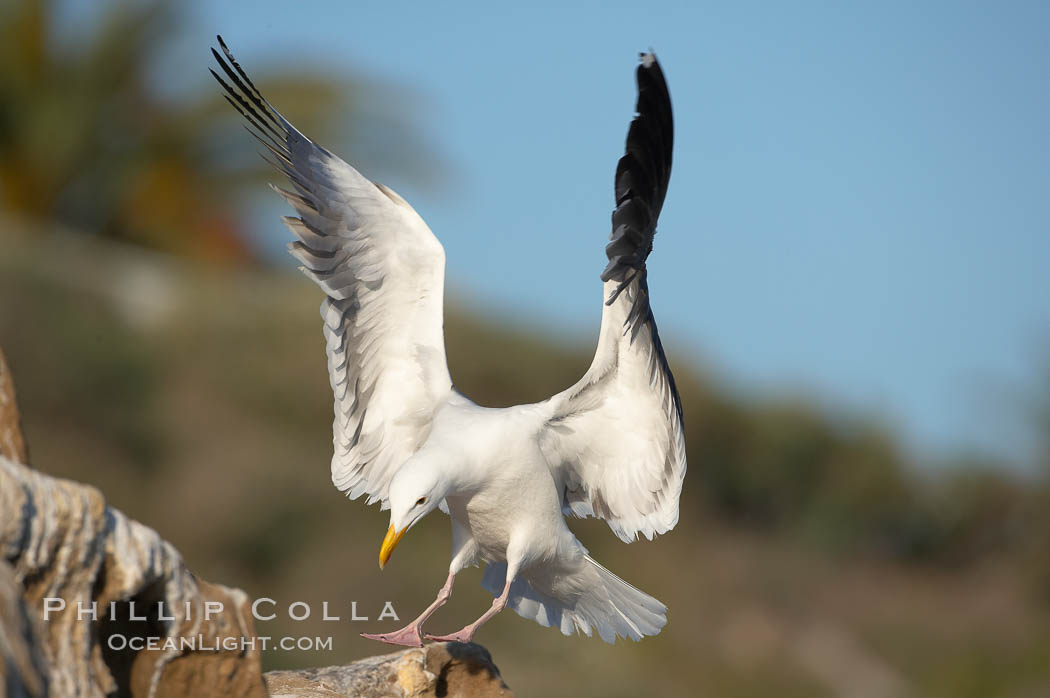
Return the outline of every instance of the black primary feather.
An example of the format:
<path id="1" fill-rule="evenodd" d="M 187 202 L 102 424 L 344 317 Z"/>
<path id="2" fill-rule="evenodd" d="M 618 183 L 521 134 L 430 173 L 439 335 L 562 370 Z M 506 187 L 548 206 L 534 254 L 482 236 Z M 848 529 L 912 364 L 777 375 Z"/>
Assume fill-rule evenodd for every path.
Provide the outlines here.
<path id="1" fill-rule="evenodd" d="M 673 121 L 670 99 L 663 73 L 654 54 L 640 54 L 640 63 L 636 72 L 638 91 L 635 117 L 631 123 L 626 141 L 625 153 L 618 162 L 615 178 L 616 207 L 612 215 L 612 231 L 606 251 L 609 262 L 601 276 L 603 281 L 615 280 L 619 285 L 606 301 L 610 304 L 637 278 L 640 292 L 633 302 L 630 326 L 637 327 L 636 320 L 644 317 L 648 308 L 648 292 L 645 276 L 645 262 L 651 250 L 657 222 L 667 190 L 672 165 Z"/>
<path id="2" fill-rule="evenodd" d="M 272 155 L 275 160 L 260 152 L 264 159 L 289 178 L 303 199 L 309 203 L 309 208 L 316 210 L 316 205 L 311 199 L 310 189 L 303 180 L 303 175 L 293 162 L 292 147 L 293 142 L 306 142 L 318 150 L 327 154 L 326 150 L 309 141 L 278 113 L 261 93 L 236 60 L 220 35 L 216 37 L 223 53 L 212 49 L 213 56 L 227 79 L 214 70 L 209 70 L 223 89 L 225 98 L 246 121 L 246 128 Z M 281 194 L 287 198 L 288 191 Z"/>
<path id="3" fill-rule="evenodd" d="M 654 54 L 642 53 L 636 73 L 638 89 L 636 112 L 629 129 L 624 156 L 618 162 L 615 180 L 616 207 L 612 215 L 612 231 L 606 251 L 609 262 L 601 276 L 603 282 L 613 280 L 619 283 L 606 301 L 610 306 L 633 282 L 637 282 L 624 328 L 624 334 L 630 333 L 632 340 L 644 328 L 648 328 L 657 360 L 668 381 L 678 419 L 682 422 L 682 406 L 672 373 L 664 352 L 650 304 L 645 262 L 652 249 L 658 219 L 668 187 L 672 164 L 673 136 L 673 116 L 668 89 L 660 66 Z"/>
<path id="4" fill-rule="evenodd" d="M 223 53 L 221 54 L 213 48 L 212 54 L 230 83 L 214 70 L 209 71 L 225 92 L 224 97 L 246 121 L 251 128 L 247 129 L 281 162 L 286 164 L 277 168 L 294 179 L 294 173 L 291 163 L 291 155 L 288 143 L 290 133 L 288 125 L 264 98 L 238 63 L 226 45 L 221 36 L 216 36 Z"/>

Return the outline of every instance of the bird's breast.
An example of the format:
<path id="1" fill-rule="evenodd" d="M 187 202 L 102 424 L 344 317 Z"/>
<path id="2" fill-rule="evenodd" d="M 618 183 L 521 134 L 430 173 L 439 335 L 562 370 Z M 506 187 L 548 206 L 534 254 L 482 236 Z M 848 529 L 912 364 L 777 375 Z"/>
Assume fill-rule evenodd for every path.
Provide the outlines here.
<path id="1" fill-rule="evenodd" d="M 450 513 L 456 520 L 470 531 L 477 545 L 480 558 L 486 562 L 503 561 L 510 538 L 513 524 L 519 517 L 514 507 L 506 508 L 500 497 L 493 497 L 491 493 L 483 492 L 467 497 L 448 497 Z"/>

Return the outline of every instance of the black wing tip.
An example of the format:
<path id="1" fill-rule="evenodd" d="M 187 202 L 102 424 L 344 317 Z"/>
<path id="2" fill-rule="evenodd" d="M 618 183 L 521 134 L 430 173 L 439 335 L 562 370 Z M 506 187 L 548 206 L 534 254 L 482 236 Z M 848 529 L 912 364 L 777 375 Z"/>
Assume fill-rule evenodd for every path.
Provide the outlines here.
<path id="1" fill-rule="evenodd" d="M 671 167 L 674 131 L 673 114 L 669 91 L 661 66 L 654 51 L 650 48 L 648 52 L 639 52 L 639 64 L 636 71 L 637 94 L 635 108 L 635 115 L 628 132 L 625 157 L 627 161 L 619 164 L 625 167 L 640 167 L 653 177 L 653 183 L 660 189 L 666 189 Z M 661 191 L 656 200 L 647 202 L 654 205 L 654 212 L 658 215 L 663 196 Z M 650 162 L 629 162 L 639 157 L 650 160 Z M 618 191 L 617 204 L 621 203 Z"/>
<path id="2" fill-rule="evenodd" d="M 261 135 L 280 148 L 286 150 L 286 143 L 288 136 L 288 129 L 260 92 L 234 57 L 221 35 L 215 35 L 223 54 L 212 47 L 211 52 L 216 62 L 230 82 L 225 81 L 213 68 L 208 70 L 223 89 L 225 97 L 234 107 L 259 133 L 252 132 L 257 138 Z"/>
<path id="3" fill-rule="evenodd" d="M 637 77 L 639 90 L 644 90 L 655 86 L 661 94 L 661 101 L 665 102 L 669 111 L 670 105 L 669 93 L 661 65 L 655 53 L 651 50 L 639 53 L 639 64 L 637 70 Z"/>
<path id="4" fill-rule="evenodd" d="M 237 62 L 227 44 L 221 35 L 217 33 L 216 39 L 223 53 L 230 61 L 236 65 Z M 212 52 L 216 53 L 213 47 Z"/>
<path id="5" fill-rule="evenodd" d="M 643 76 L 647 78 L 651 75 L 661 86 L 663 92 L 667 91 L 662 69 L 660 62 L 655 52 L 651 48 L 647 51 L 641 52 L 637 55 L 639 63 L 637 69 L 637 74 L 640 81 L 643 80 Z"/>
<path id="6" fill-rule="evenodd" d="M 605 302 L 611 305 L 631 283 L 637 280 L 641 292 L 633 301 L 628 323 L 636 329 L 647 308 L 646 274 L 645 263 L 651 251 L 658 218 L 661 211 L 670 176 L 673 144 L 673 120 L 669 94 L 661 68 L 654 51 L 638 53 L 639 64 L 636 71 L 637 95 L 634 118 L 628 130 L 624 154 L 617 164 L 614 187 L 616 204 L 612 217 L 612 234 L 606 248 L 608 264 L 600 276 L 603 282 L 616 280 L 617 286 Z"/>

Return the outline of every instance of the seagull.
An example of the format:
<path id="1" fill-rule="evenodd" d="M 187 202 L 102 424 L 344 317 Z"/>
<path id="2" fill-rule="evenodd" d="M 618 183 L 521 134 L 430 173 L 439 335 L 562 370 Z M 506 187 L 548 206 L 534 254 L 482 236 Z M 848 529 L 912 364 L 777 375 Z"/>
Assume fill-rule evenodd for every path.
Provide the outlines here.
<path id="1" fill-rule="evenodd" d="M 298 214 L 282 218 L 297 240 L 288 244 L 303 273 L 325 292 L 320 311 L 334 405 L 332 481 L 340 491 L 390 511 L 389 525 L 378 556 L 382 569 L 406 532 L 437 508 L 450 516 L 452 548 L 448 576 L 433 602 L 402 630 L 362 636 L 395 645 L 422 646 L 424 640 L 470 642 L 481 625 L 509 606 L 521 616 L 566 634 L 595 632 L 605 641 L 656 635 L 666 623 L 666 606 L 599 565 L 568 527 L 565 516 L 602 518 L 625 543 L 669 532 L 679 519 L 679 499 L 687 466 L 680 399 L 657 330 L 650 303 L 646 267 L 671 171 L 673 134 L 671 103 L 660 65 L 652 52 L 639 55 L 636 110 L 615 175 L 615 207 L 602 282 L 602 320 L 596 352 L 589 369 L 575 385 L 539 403 L 495 409 L 475 404 L 454 386 L 447 365 L 443 331 L 444 249 L 419 214 L 390 187 L 369 180 L 352 166 L 302 134 L 263 97 L 220 37 L 214 55 L 223 75 L 211 70 L 230 102 L 291 184 L 291 189 L 273 187 Z M 449 599 L 458 572 L 485 562 L 482 586 L 496 598 L 475 622 L 447 635 L 424 634 L 422 625 Z"/>

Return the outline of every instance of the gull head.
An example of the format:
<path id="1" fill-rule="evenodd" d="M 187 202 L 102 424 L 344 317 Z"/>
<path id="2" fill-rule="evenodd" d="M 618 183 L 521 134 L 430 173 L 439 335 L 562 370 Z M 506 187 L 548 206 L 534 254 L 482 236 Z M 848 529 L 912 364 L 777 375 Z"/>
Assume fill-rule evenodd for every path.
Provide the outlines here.
<path id="1" fill-rule="evenodd" d="M 439 506 L 449 491 L 448 481 L 439 468 L 424 460 L 415 458 L 405 463 L 395 474 L 391 481 L 389 491 L 390 515 L 390 525 L 382 544 L 379 556 L 380 569 L 384 568 L 390 556 L 406 532 L 420 520 Z"/>

